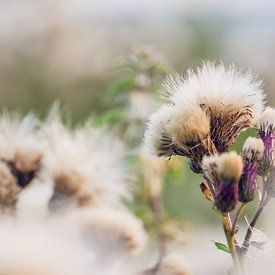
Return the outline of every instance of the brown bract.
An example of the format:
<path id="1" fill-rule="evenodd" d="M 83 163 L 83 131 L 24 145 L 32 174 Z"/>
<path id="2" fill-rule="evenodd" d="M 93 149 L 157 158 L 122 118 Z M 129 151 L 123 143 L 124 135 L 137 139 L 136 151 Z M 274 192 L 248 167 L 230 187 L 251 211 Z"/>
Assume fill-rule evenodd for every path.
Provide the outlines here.
<path id="1" fill-rule="evenodd" d="M 210 118 L 211 138 L 218 152 L 224 152 L 228 150 L 242 131 L 252 126 L 253 120 L 253 114 L 251 109 L 248 105 L 241 108 L 231 105 L 225 105 L 221 103 L 218 103 L 214 105 L 201 104 L 201 108 L 207 113 Z"/>
<path id="2" fill-rule="evenodd" d="M 175 114 L 174 118 L 171 122 L 171 124 L 169 128 L 175 145 L 182 151 L 185 153 L 181 155 L 184 155 L 190 158 L 190 166 L 192 170 L 196 173 L 202 173 L 201 166 L 202 159 L 204 155 L 210 155 L 216 153 L 216 149 L 210 137 L 210 123 L 209 118 L 205 112 L 200 108 L 191 108 L 188 110 L 183 112 L 179 111 Z"/>

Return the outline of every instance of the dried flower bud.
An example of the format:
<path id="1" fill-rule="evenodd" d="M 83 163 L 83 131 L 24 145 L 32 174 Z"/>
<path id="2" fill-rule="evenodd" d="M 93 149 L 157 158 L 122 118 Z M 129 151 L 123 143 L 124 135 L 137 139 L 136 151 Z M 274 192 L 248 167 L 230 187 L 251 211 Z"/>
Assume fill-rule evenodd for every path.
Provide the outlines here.
<path id="1" fill-rule="evenodd" d="M 240 179 L 238 193 L 239 191 L 239 201 L 246 203 L 252 201 L 256 196 L 258 192 L 257 171 L 258 167 L 263 158 L 264 149 L 264 145 L 262 140 L 257 138 L 249 137 L 246 141 L 243 147 L 242 152 L 243 162 L 244 164 L 243 173 Z"/>
<path id="2" fill-rule="evenodd" d="M 261 167 L 259 171 L 261 175 L 265 175 L 268 171 L 273 165 L 274 159 L 275 135 L 275 109 L 268 106 L 262 114 L 257 123 L 259 130 L 259 134 L 264 143 L 265 148 L 264 153 L 264 158 Z"/>
<path id="3" fill-rule="evenodd" d="M 216 197 L 216 206 L 222 213 L 229 212 L 234 210 L 237 204 L 238 200 L 238 183 L 242 173 L 243 166 L 241 157 L 234 152 L 226 153 L 220 155 L 217 159 L 217 172 L 219 176 L 220 181 Z"/>

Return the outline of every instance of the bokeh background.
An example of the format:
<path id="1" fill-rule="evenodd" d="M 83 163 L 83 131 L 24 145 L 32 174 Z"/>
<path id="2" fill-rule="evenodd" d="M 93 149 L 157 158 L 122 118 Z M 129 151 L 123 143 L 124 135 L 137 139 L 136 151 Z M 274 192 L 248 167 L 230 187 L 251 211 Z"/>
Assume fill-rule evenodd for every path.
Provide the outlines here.
<path id="1" fill-rule="evenodd" d="M 43 119 L 53 103 L 57 102 L 71 113 L 72 120 L 75 124 L 84 120 L 92 114 L 94 121 L 99 125 L 107 125 L 115 129 L 133 151 L 141 144 L 146 120 L 149 114 L 155 107 L 162 81 L 168 73 L 184 73 L 187 68 L 197 66 L 204 60 L 221 60 L 226 64 L 234 63 L 245 69 L 250 68 L 265 80 L 265 89 L 268 95 L 269 104 L 274 106 L 275 98 L 274 64 L 275 46 L 275 2 L 268 0 L 232 1 L 209 0 L 57 0 L 0 0 L 0 105 L 2 109 L 15 110 L 24 114 L 33 111 Z M 199 188 L 200 178 L 191 173 L 184 163 L 176 160 L 162 177 L 163 191 L 162 200 L 166 210 L 173 218 L 186 220 L 186 228 L 200 229 L 205 226 L 217 226 L 216 218 L 208 204 L 202 198 Z M 146 201 L 142 187 L 132 208 L 147 221 L 151 219 L 146 211 Z M 239 150 L 247 132 L 240 138 L 235 148 Z M 130 166 L 137 170 L 141 168 L 129 157 Z"/>

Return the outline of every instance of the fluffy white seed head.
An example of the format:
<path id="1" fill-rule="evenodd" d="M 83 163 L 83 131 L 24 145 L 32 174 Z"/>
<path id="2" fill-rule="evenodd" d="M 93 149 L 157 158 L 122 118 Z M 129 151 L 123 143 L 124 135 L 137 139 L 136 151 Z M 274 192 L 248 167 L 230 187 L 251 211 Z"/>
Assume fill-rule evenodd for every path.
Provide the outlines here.
<path id="1" fill-rule="evenodd" d="M 259 162 L 263 159 L 264 149 L 265 149 L 263 141 L 261 139 L 252 137 L 248 137 L 245 142 L 242 149 L 242 154 L 243 158 L 251 162 Z"/>
<path id="2" fill-rule="evenodd" d="M 260 130 L 264 132 L 270 131 L 274 133 L 275 131 L 275 109 L 270 107 L 267 107 L 262 113 L 257 122 L 257 125 Z"/>
<path id="3" fill-rule="evenodd" d="M 262 88 L 262 81 L 256 80 L 253 76 L 251 72 L 243 73 L 236 69 L 234 65 L 232 65 L 227 68 L 222 64 L 215 65 L 213 62 L 205 62 L 197 71 L 189 70 L 185 78 L 178 76 L 174 79 L 170 78 L 167 79 L 165 85 L 169 95 L 169 101 L 177 104 L 180 102 L 185 105 L 194 104 L 212 106 L 221 105 L 230 105 L 236 108 L 242 108 L 249 106 L 253 114 L 253 119 L 258 119 L 264 107 L 264 96 Z"/>

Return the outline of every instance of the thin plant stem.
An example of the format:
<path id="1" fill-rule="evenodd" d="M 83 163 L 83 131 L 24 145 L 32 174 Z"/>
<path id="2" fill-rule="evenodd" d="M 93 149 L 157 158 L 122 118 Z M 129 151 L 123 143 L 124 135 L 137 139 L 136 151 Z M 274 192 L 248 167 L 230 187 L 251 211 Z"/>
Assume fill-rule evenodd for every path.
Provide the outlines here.
<path id="1" fill-rule="evenodd" d="M 238 222 L 240 218 L 242 213 L 246 206 L 246 203 L 242 203 L 236 214 L 232 227 L 232 234 L 235 234 L 236 232 L 236 228 L 238 224 Z"/>
<path id="2" fill-rule="evenodd" d="M 247 254 L 250 244 L 250 240 L 255 227 L 258 220 L 268 202 L 270 198 L 271 197 L 266 197 L 266 199 L 260 202 L 259 207 L 258 207 L 256 212 L 255 213 L 244 238 L 244 241 L 242 247 L 242 256 L 244 256 Z"/>
<path id="3" fill-rule="evenodd" d="M 250 223 L 245 236 L 244 239 L 242 247 L 242 256 L 244 256 L 247 254 L 250 244 L 250 240 L 252 236 L 253 231 L 261 214 L 262 213 L 270 198 L 270 197 L 267 196 L 266 191 L 266 183 L 267 179 L 264 175 L 262 178 L 262 185 L 263 187 L 262 192 L 262 196 L 257 209 Z"/>
<path id="4" fill-rule="evenodd" d="M 235 234 L 232 234 L 232 226 L 229 214 L 227 213 L 223 213 L 222 216 L 223 227 L 227 242 L 230 252 L 233 262 L 233 263 L 235 274 L 239 275 L 243 274 L 241 273 L 239 257 L 235 246 Z"/>

